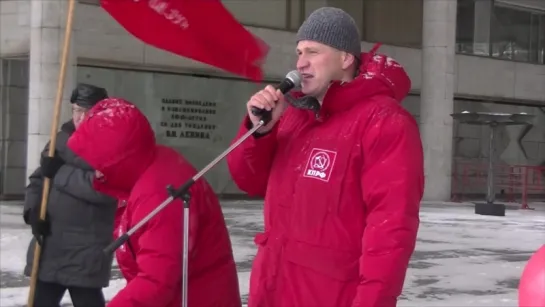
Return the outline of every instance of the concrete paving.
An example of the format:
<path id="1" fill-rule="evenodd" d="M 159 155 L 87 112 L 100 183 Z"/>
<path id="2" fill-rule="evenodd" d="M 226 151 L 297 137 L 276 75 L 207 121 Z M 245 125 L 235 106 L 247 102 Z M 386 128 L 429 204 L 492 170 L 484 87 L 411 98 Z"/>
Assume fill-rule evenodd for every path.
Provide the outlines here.
<path id="1" fill-rule="evenodd" d="M 430 307 L 443 306 L 491 306 L 517 306 L 517 290 L 519 277 L 527 260 L 545 241 L 545 212 L 538 210 L 507 210 L 507 217 L 492 217 L 475 215 L 472 208 L 467 205 L 457 205 L 450 203 L 424 204 L 421 211 L 421 222 L 417 246 L 410 263 L 405 283 L 405 287 L 398 306 Z M 28 289 L 28 279 L 21 275 L 24 264 L 26 248 L 30 237 L 30 231 L 22 222 L 20 204 L 3 202 L 0 206 L 1 247 L 0 252 L 0 306 L 24 306 Z M 249 278 L 252 260 L 256 251 L 253 241 L 253 235 L 263 229 L 261 202 L 249 201 L 242 202 L 230 201 L 223 204 L 225 217 L 230 232 L 239 273 L 239 281 L 244 303 L 247 298 Z M 113 297 L 124 284 L 116 265 L 114 266 L 112 284 L 104 291 L 107 298 Z M 67 306 L 71 306 L 68 294 L 62 302 Z"/>

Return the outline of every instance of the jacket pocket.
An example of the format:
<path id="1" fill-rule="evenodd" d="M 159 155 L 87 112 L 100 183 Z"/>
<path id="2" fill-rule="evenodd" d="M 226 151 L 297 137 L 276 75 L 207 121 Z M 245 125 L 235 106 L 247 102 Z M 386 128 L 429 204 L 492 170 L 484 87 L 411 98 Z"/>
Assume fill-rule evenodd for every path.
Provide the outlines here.
<path id="1" fill-rule="evenodd" d="M 251 286 L 256 286 L 254 288 L 259 291 L 271 291 L 276 289 L 276 281 L 279 267 L 278 264 L 279 259 L 282 248 L 282 240 L 276 240 L 274 237 L 270 243 L 270 233 L 266 232 L 264 233 L 259 233 L 255 236 L 254 241 L 258 247 L 258 251 L 255 257 L 253 268 L 251 275 Z"/>
<path id="2" fill-rule="evenodd" d="M 359 264 L 360 252 L 353 252 L 341 251 L 329 248 L 318 246 L 295 240 L 287 240 L 285 251 L 285 256 L 286 260 L 300 266 L 308 268 L 320 273 L 333 279 L 344 282 L 358 280 L 359 278 Z"/>
<path id="3" fill-rule="evenodd" d="M 278 274 L 277 256 L 274 251 L 267 247 L 260 246 L 254 260 L 252 270 L 250 276 L 249 294 L 248 301 L 249 306 L 270 307 L 279 306 L 275 303 L 277 298 L 278 280 Z"/>
<path id="4" fill-rule="evenodd" d="M 96 241 L 95 236 L 89 233 L 65 231 L 62 235 L 62 240 L 63 238 L 61 249 L 63 252 L 63 257 L 65 260 L 65 268 L 70 267 L 75 272 L 80 272 L 86 275 L 94 275 L 107 270 L 111 265 L 112 257 L 103 253 L 101 243 Z"/>
<path id="5" fill-rule="evenodd" d="M 258 247 L 257 255 L 255 256 L 250 277 L 250 282 L 249 305 L 254 306 L 267 307 L 278 306 L 278 294 L 277 290 L 281 287 L 278 285 L 279 279 L 280 264 L 281 254 L 284 246 L 285 238 L 277 236 L 268 232 L 256 234 L 254 241 Z"/>

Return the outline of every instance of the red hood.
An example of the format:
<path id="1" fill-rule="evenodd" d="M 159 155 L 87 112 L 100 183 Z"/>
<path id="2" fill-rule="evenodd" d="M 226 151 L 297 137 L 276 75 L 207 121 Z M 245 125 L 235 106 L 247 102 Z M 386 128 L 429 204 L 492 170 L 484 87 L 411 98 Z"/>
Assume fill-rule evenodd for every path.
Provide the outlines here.
<path id="1" fill-rule="evenodd" d="M 101 101 L 92 108 L 85 119 L 68 141 L 69 148 L 86 161 L 95 169 L 105 174 L 103 180 L 95 180 L 96 189 L 117 198 L 123 198 L 127 197 L 135 183 L 154 158 L 156 145 L 154 133 L 146 117 L 132 104 L 122 99 L 110 98 Z"/>
<path id="2" fill-rule="evenodd" d="M 376 53 L 376 50 L 381 46 L 377 43 L 369 53 L 362 53 L 361 59 L 360 74 L 353 81 L 345 83 L 338 81 L 332 82 L 325 96 L 320 113 L 326 116 L 329 114 L 347 110 L 356 104 L 361 102 L 367 98 L 380 95 L 386 95 L 395 99 L 400 103 L 408 94 L 411 87 L 411 81 L 408 75 L 402 66 L 395 60 L 383 54 Z"/>

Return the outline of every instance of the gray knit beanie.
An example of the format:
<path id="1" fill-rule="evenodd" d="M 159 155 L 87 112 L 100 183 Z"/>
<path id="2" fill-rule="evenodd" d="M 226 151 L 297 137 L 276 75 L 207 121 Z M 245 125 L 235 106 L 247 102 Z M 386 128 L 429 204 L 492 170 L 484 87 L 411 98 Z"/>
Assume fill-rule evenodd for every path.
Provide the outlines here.
<path id="1" fill-rule="evenodd" d="M 361 43 L 358 28 L 353 18 L 347 13 L 341 9 L 330 7 L 323 7 L 314 11 L 303 23 L 297 32 L 296 39 L 297 43 L 303 40 L 315 41 L 349 53 L 360 59 L 361 53 Z"/>

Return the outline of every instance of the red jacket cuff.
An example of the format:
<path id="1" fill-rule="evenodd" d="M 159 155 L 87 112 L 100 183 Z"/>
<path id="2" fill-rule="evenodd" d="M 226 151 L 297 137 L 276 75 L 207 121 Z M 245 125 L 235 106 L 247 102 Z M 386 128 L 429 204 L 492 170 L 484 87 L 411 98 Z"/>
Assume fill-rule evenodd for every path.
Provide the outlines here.
<path id="1" fill-rule="evenodd" d="M 278 129 L 278 123 L 276 123 L 271 130 L 268 131 L 264 133 L 260 133 L 256 132 L 252 134 L 253 138 L 256 139 L 262 139 L 260 138 L 268 139 L 267 135 L 268 136 L 275 136 Z M 243 122 L 244 132 L 246 132 L 253 128 L 254 126 L 248 115 L 246 115 L 244 120 Z"/>

